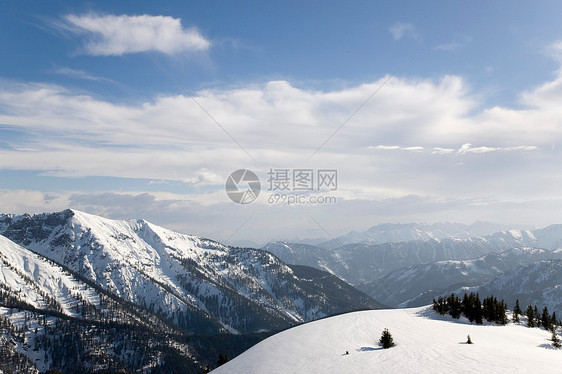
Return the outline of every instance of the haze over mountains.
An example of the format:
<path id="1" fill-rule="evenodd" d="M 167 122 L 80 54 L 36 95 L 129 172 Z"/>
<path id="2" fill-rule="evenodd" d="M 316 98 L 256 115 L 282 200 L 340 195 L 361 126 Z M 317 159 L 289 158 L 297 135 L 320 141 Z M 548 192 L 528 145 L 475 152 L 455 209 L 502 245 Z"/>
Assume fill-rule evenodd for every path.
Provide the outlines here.
<path id="1" fill-rule="evenodd" d="M 417 223 L 406 223 L 402 224 L 384 223 L 376 225 L 364 231 L 353 231 L 328 241 L 315 244 L 318 246 L 324 248 L 332 249 L 349 244 L 365 243 L 369 244 L 382 243 L 393 243 L 417 240 L 455 238 L 464 239 L 474 237 L 486 236 L 497 232 L 512 229 L 523 229 L 528 227 L 497 224 L 489 222 L 477 221 L 469 225 L 458 223 L 443 222 L 431 224 Z"/>

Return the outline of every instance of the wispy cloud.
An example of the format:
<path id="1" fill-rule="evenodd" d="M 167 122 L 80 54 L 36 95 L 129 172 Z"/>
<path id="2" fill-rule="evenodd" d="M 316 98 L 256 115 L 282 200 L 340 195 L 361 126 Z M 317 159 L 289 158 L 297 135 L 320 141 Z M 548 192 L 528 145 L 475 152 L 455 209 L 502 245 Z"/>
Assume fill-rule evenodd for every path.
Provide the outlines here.
<path id="1" fill-rule="evenodd" d="M 486 146 L 474 147 L 469 143 L 464 143 L 457 151 L 457 155 L 462 155 L 468 153 L 485 153 L 501 151 L 534 151 L 539 149 L 539 147 L 533 146 L 524 145 L 520 146 L 504 147 L 492 147 Z"/>
<path id="2" fill-rule="evenodd" d="M 405 37 L 409 37 L 415 39 L 420 39 L 421 35 L 415 31 L 415 26 L 411 23 L 404 23 L 398 22 L 389 27 L 389 31 L 395 40 L 399 40 Z"/>
<path id="3" fill-rule="evenodd" d="M 104 77 L 100 77 L 92 75 L 87 72 L 83 71 L 84 70 L 73 69 L 69 67 L 59 67 L 52 70 L 53 73 L 70 77 L 78 79 L 93 81 L 99 81 L 103 82 L 116 83 L 116 82 L 110 79 Z"/>
<path id="4" fill-rule="evenodd" d="M 407 151 L 418 152 L 424 150 L 424 147 L 418 146 L 414 146 L 404 147 L 396 145 L 389 146 L 387 145 L 379 145 L 375 146 L 369 146 L 368 148 L 372 149 L 381 150 L 402 150 Z"/>
<path id="5" fill-rule="evenodd" d="M 451 42 L 449 43 L 441 44 L 434 47 L 435 50 L 438 50 L 449 51 L 457 49 L 462 46 L 462 44 L 455 42 Z"/>
<path id="6" fill-rule="evenodd" d="M 83 42 L 84 53 L 99 56 L 121 55 L 131 53 L 137 53 L 151 51 L 155 51 L 170 55 L 185 52 L 199 52 L 208 50 L 212 43 L 207 39 L 194 27 L 184 28 L 181 23 L 181 19 L 165 16 L 141 15 L 137 16 L 119 15 L 101 15 L 93 14 L 77 15 L 71 14 L 64 17 L 62 22 L 55 22 L 51 25 L 63 31 L 77 35 L 82 38 Z"/>
<path id="7" fill-rule="evenodd" d="M 445 43 L 439 44 L 432 48 L 435 50 L 448 51 L 452 51 L 460 48 L 469 43 L 473 40 L 472 37 L 467 36 L 467 37 L 462 38 L 461 41 L 455 40 Z"/>
<path id="8" fill-rule="evenodd" d="M 465 143 L 457 149 L 451 148 L 433 147 L 430 154 L 443 155 L 451 154 L 456 152 L 457 155 L 461 155 L 469 153 L 484 153 L 500 151 L 532 151 L 539 150 L 539 147 L 526 145 L 507 147 L 492 147 L 484 146 L 474 147 L 469 143 Z M 421 152 L 425 150 L 425 148 L 421 146 L 406 146 L 390 145 L 378 145 L 376 146 L 369 146 L 368 149 L 384 150 L 382 151 L 395 150 L 417 152 Z"/>
<path id="9" fill-rule="evenodd" d="M 441 155 L 450 154 L 455 152 L 455 149 L 450 148 L 434 147 L 432 152 L 430 153 L 432 154 L 436 154 Z"/>

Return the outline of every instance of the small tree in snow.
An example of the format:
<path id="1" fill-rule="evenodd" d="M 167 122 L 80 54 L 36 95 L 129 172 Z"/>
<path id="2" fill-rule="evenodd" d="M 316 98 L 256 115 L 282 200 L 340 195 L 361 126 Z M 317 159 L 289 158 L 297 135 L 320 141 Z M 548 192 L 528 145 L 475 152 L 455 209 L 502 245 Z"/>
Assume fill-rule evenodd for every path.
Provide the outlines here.
<path id="1" fill-rule="evenodd" d="M 518 322 L 520 321 L 519 317 L 522 313 L 522 311 L 519 304 L 519 300 L 517 298 L 515 306 L 513 310 L 513 322 Z"/>
<path id="2" fill-rule="evenodd" d="M 558 349 L 562 347 L 562 345 L 556 333 L 556 329 L 554 327 L 551 329 L 552 335 L 551 339 L 552 343 L 552 346 Z"/>
<path id="3" fill-rule="evenodd" d="M 389 331 L 385 328 L 383 332 L 379 341 L 380 344 L 382 345 L 383 349 L 387 349 L 392 347 L 395 345 L 393 341 L 393 338 Z"/>
<path id="4" fill-rule="evenodd" d="M 473 341 L 472 343 L 471 339 L 469 334 L 467 337 L 467 344 L 473 344 Z"/>

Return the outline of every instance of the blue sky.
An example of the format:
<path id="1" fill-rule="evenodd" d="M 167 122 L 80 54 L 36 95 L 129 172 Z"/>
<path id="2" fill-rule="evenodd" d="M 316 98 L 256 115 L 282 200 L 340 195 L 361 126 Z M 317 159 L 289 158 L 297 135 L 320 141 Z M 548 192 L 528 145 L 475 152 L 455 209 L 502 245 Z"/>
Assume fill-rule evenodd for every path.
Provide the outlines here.
<path id="1" fill-rule="evenodd" d="M 80 2 L 2 1 L 0 7 L 0 209 L 4 213 L 33 213 L 73 208 L 115 218 L 143 218 L 177 230 L 231 242 L 335 236 L 382 222 L 490 221 L 541 226 L 560 221 L 562 112 L 559 103 L 562 98 L 562 30 L 558 24 L 562 6 L 558 1 L 436 2 L 397 1 L 307 2 L 165 2 Z M 223 189 L 228 173 L 240 168 L 252 168 L 265 182 L 269 168 L 299 168 L 338 169 L 337 204 L 287 207 L 268 204 L 266 190 L 256 202 L 243 206 L 230 202 Z"/>

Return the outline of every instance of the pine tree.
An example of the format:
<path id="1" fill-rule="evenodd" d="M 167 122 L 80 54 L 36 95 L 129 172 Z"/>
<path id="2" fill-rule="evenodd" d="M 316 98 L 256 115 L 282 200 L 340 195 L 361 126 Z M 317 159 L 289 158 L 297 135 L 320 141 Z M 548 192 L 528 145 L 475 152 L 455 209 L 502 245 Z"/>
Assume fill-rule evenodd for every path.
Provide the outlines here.
<path id="1" fill-rule="evenodd" d="M 541 325 L 540 316 L 537 305 L 534 305 L 533 311 L 534 319 L 535 317 L 534 326 L 539 327 Z"/>
<path id="2" fill-rule="evenodd" d="M 530 327 L 535 327 L 535 318 L 533 308 L 530 303 L 527 308 L 526 315 L 528 320 L 527 322 L 527 326 Z"/>
<path id="3" fill-rule="evenodd" d="M 389 331 L 385 328 L 380 338 L 379 343 L 382 345 L 383 349 L 387 349 L 392 347 L 395 345 L 393 341 L 393 338 Z"/>
<path id="4" fill-rule="evenodd" d="M 447 299 L 448 309 L 449 313 L 453 318 L 458 319 L 460 318 L 461 314 L 462 307 L 461 304 L 459 297 L 452 293 Z"/>
<path id="5" fill-rule="evenodd" d="M 518 322 L 520 321 L 519 317 L 522 313 L 519 303 L 519 301 L 517 298 L 515 306 L 513 310 L 513 322 Z"/>
<path id="6" fill-rule="evenodd" d="M 553 347 L 558 349 L 562 347 L 562 345 L 558 337 L 557 336 L 555 328 L 552 328 L 551 330 L 552 334 L 551 341 L 552 341 L 552 345 Z"/>
<path id="7" fill-rule="evenodd" d="M 464 315 L 468 318 L 471 323 L 474 319 L 473 314 L 473 304 L 471 301 L 469 296 L 465 293 L 464 294 L 461 306 L 461 310 Z M 473 295 L 471 292 L 471 296 Z"/>
<path id="8" fill-rule="evenodd" d="M 224 354 L 220 353 L 217 362 L 217 367 L 218 367 L 224 364 L 228 361 L 228 359 L 227 355 L 222 355 Z"/>
<path id="9" fill-rule="evenodd" d="M 476 324 L 482 324 L 483 322 L 483 314 L 481 302 L 479 298 L 479 294 L 477 292 L 474 305 L 474 317 Z"/>
<path id="10" fill-rule="evenodd" d="M 542 325 L 545 329 L 550 330 L 551 328 L 551 318 L 547 307 L 545 306 L 542 313 L 541 322 L 542 320 Z"/>

